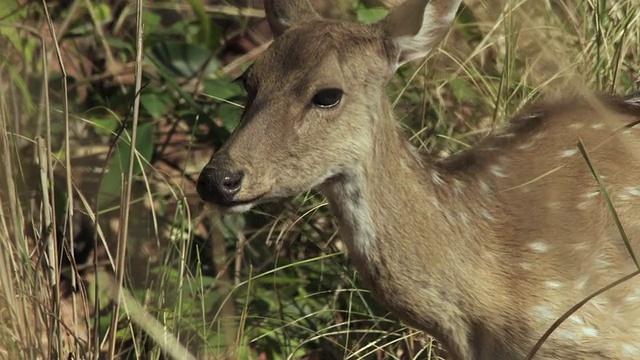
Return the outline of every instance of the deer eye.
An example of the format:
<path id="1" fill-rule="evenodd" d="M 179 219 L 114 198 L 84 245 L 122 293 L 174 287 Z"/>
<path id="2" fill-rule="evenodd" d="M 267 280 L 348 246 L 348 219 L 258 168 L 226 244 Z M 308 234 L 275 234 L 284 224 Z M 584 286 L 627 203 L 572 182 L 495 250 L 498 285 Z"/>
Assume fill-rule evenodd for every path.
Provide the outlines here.
<path id="1" fill-rule="evenodd" d="M 322 108 L 330 108 L 334 107 L 339 104 L 342 98 L 343 92 L 341 89 L 333 88 L 324 89 L 320 90 L 313 96 L 312 101 L 312 105 Z"/>

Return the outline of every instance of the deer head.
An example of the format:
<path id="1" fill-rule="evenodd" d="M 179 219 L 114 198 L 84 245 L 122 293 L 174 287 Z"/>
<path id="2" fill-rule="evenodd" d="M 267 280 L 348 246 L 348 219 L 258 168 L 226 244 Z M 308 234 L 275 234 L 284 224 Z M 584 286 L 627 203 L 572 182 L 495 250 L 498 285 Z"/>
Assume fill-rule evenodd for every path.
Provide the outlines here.
<path id="1" fill-rule="evenodd" d="M 372 137 L 377 127 L 393 121 L 384 87 L 400 65 L 425 55 L 444 37 L 461 1 L 428 0 L 409 0 L 393 10 L 380 22 L 370 25 L 322 19 L 306 0 L 265 0 L 266 17 L 275 38 L 271 45 L 241 77 L 249 97 L 241 122 L 229 139 L 204 168 L 197 182 L 197 189 L 202 199 L 230 210 L 243 211 L 258 203 L 290 196 L 311 189 L 359 164 L 372 154 Z"/>

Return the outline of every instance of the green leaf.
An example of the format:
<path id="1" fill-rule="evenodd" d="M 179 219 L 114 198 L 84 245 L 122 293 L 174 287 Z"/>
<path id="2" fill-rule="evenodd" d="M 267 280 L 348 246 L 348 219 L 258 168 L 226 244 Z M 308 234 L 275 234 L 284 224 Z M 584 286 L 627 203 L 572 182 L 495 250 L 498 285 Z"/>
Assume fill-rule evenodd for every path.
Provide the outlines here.
<path id="1" fill-rule="evenodd" d="M 130 42 L 127 42 L 117 38 L 113 37 L 109 37 L 105 39 L 109 45 L 115 49 L 124 50 L 128 51 L 131 54 L 133 54 L 135 49 L 134 48 Z"/>
<path id="2" fill-rule="evenodd" d="M 175 76 L 190 78 L 202 73 L 210 73 L 215 71 L 219 64 L 219 60 L 215 59 L 214 55 L 211 50 L 199 45 L 170 40 L 158 42 L 151 47 L 149 57 Z"/>
<path id="3" fill-rule="evenodd" d="M 467 101 L 474 100 L 478 98 L 475 88 L 468 83 L 465 79 L 461 78 L 456 78 L 450 81 L 450 85 L 456 99 L 463 101 Z"/>
<path id="4" fill-rule="evenodd" d="M 167 108 L 167 104 L 163 101 L 164 99 L 160 96 L 156 94 L 150 93 L 142 94 L 140 98 L 141 104 L 144 109 L 154 118 L 158 118 L 162 117 L 165 113 Z"/>
<path id="5" fill-rule="evenodd" d="M 92 118 L 89 122 L 97 133 L 105 135 L 113 135 L 117 131 L 120 126 L 120 122 L 116 119 L 112 118 Z"/>
<path id="6" fill-rule="evenodd" d="M 98 4 L 94 5 L 94 11 L 96 18 L 97 21 L 102 23 L 111 21 L 113 16 L 112 15 L 111 7 L 109 5 L 103 4 Z"/>
<path id="7" fill-rule="evenodd" d="M 371 24 L 376 22 L 382 19 L 388 13 L 388 9 L 381 7 L 368 7 L 361 2 L 356 9 L 357 17 L 358 21 L 364 24 Z"/>
<path id="8" fill-rule="evenodd" d="M 218 111 L 218 115 L 222 121 L 224 125 L 224 127 L 227 131 L 231 132 L 238 126 L 240 119 L 242 115 L 242 108 L 236 106 L 228 103 L 224 103 L 219 105 Z"/>
<path id="9" fill-rule="evenodd" d="M 142 20 L 144 24 L 145 28 L 145 34 L 149 34 L 153 32 L 157 29 L 161 22 L 161 17 L 159 14 L 152 12 L 148 11 L 144 11 L 142 14 Z"/>
<path id="10" fill-rule="evenodd" d="M 241 86 L 233 82 L 228 79 L 205 79 L 203 83 L 206 94 L 207 94 L 215 98 L 227 100 L 231 98 L 244 95 L 244 91 Z"/>
<path id="11" fill-rule="evenodd" d="M 193 12 L 196 16 L 199 22 L 200 27 L 198 33 L 198 39 L 201 43 L 207 45 L 210 49 L 214 44 L 210 43 L 212 37 L 211 34 L 211 22 L 208 15 L 206 13 L 203 2 L 198 0 L 187 0 L 187 1 L 191 7 Z"/>
<path id="12" fill-rule="evenodd" d="M 3 10 L 2 19 L 8 23 L 8 24 L 13 23 L 17 24 L 22 23 L 27 12 L 26 7 L 14 0 L 10 0 L 3 4 Z M 21 32 L 17 26 L 0 26 L 0 38 L 7 38 L 17 50 L 22 50 L 23 36 L 21 36 Z M 22 7 L 22 9 L 18 8 Z"/>
<path id="13" fill-rule="evenodd" d="M 37 108 L 32 98 L 33 95 L 29 88 L 28 84 L 23 77 L 19 69 L 15 67 L 9 62 L 5 68 L 9 71 L 11 81 L 12 81 L 14 86 L 15 86 L 19 89 L 22 96 L 22 101 L 24 101 L 26 106 L 27 110 L 31 113 L 35 112 Z"/>

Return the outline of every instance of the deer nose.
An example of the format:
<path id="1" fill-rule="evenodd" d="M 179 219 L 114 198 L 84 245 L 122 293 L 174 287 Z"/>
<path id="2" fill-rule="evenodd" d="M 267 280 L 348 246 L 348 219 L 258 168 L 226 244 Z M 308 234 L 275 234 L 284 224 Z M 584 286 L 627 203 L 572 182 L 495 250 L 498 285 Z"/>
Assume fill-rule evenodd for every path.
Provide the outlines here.
<path id="1" fill-rule="evenodd" d="M 232 205 L 234 196 L 241 190 L 244 173 L 240 171 L 233 171 L 226 168 L 210 167 L 205 167 L 202 171 L 197 181 L 196 187 L 199 195 L 203 201 L 210 202 L 220 205 L 227 206 Z"/>

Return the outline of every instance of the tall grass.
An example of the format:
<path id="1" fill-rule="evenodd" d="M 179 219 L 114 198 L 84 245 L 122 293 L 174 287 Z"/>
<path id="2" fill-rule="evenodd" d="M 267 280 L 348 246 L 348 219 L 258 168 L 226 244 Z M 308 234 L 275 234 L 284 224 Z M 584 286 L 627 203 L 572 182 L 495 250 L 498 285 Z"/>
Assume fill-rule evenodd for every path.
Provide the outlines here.
<path id="1" fill-rule="evenodd" d="M 173 0 L 163 3 L 117 2 L 115 7 L 79 0 L 68 3 L 10 1 L 0 12 L 0 167 L 5 175 L 0 177 L 0 358 L 108 358 L 220 357 L 246 359 L 322 358 L 369 359 L 437 359 L 439 346 L 423 334 L 401 324 L 371 298 L 348 263 L 337 228 L 324 200 L 313 191 L 281 204 L 267 205 L 245 216 L 220 216 L 200 205 L 192 183 L 214 147 L 221 145 L 237 122 L 244 95 L 231 80 L 258 55 L 269 39 L 255 27 L 262 15 L 260 10 L 190 1 Z M 399 118 L 416 146 L 439 156 L 447 156 L 469 146 L 532 100 L 572 93 L 632 93 L 640 88 L 640 4 L 636 1 L 565 0 L 547 1 L 467 1 L 448 39 L 422 63 L 402 68 L 388 89 Z M 339 16 L 363 21 L 384 13 L 355 1 L 339 0 Z M 220 60 L 230 52 L 224 40 L 240 35 L 258 44 L 224 63 Z"/>

